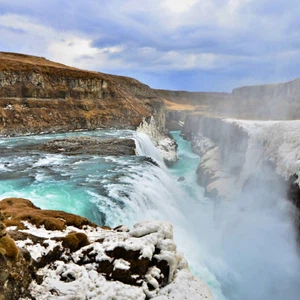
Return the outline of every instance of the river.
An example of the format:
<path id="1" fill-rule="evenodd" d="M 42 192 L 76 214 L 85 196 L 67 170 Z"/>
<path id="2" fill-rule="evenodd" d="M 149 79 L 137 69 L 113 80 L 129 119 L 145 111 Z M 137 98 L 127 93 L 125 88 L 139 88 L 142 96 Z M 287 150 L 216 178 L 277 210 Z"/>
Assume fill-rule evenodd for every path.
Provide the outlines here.
<path id="1" fill-rule="evenodd" d="M 141 220 L 158 219 L 173 223 L 175 240 L 179 248 L 188 260 L 191 270 L 209 286 L 216 300 L 298 300 L 300 292 L 300 265 L 295 238 L 295 230 L 289 214 L 290 208 L 289 204 L 281 199 L 263 201 L 247 197 L 240 199 L 234 199 L 229 203 L 215 202 L 203 196 L 203 189 L 196 184 L 196 170 L 200 160 L 199 156 L 193 153 L 189 142 L 182 139 L 179 132 L 171 132 L 178 144 L 178 162 L 169 168 L 165 166 L 159 153 L 145 134 L 132 131 L 105 130 L 100 131 L 16 137 L 0 140 L 0 191 L 1 199 L 9 197 L 20 197 L 29 199 L 36 205 L 45 209 L 57 209 L 84 216 L 100 225 L 107 225 L 113 227 L 123 224 L 130 226 Z M 138 155 L 121 157 L 84 155 L 69 156 L 62 154 L 49 154 L 37 151 L 23 151 L 19 145 L 38 144 L 54 138 L 72 137 L 73 136 L 85 136 L 107 138 L 113 137 L 132 138 L 136 141 Z M 144 158 L 151 157 L 153 161 Z"/>

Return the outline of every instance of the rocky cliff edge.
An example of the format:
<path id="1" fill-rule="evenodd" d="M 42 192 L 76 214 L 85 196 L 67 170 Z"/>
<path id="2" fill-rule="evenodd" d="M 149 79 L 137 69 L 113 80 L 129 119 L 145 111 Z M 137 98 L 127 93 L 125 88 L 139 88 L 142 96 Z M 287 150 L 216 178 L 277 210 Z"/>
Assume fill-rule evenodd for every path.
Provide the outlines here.
<path id="1" fill-rule="evenodd" d="M 191 274 L 186 261 L 177 250 L 173 240 L 172 224 L 155 221 L 150 221 L 137 224 L 130 230 L 124 226 L 120 226 L 114 229 L 107 227 L 99 227 L 84 218 L 63 212 L 42 210 L 35 206 L 28 200 L 23 199 L 10 198 L 0 201 L 0 300 L 29 299 L 111 299 L 126 300 L 133 299 L 137 300 L 152 299 L 161 300 L 174 299 L 180 300 L 184 299 L 207 300 L 212 299 L 210 292 L 201 281 Z"/>
<path id="2" fill-rule="evenodd" d="M 49 61 L 44 58 L 20 54 L 0 52 L 0 135 L 8 135 L 84 129 L 90 130 L 98 128 L 107 128 L 112 127 L 119 128 L 139 126 L 143 118 L 152 115 L 154 107 L 162 105 L 152 89 L 136 80 L 128 77 L 110 75 L 101 73 L 82 70 Z"/>

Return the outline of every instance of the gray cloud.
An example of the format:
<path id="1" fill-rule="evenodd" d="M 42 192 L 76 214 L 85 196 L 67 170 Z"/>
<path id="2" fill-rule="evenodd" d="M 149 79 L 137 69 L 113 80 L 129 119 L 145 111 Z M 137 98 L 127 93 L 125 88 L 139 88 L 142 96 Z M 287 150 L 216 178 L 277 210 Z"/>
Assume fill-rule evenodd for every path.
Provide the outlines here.
<path id="1" fill-rule="evenodd" d="M 244 84 L 270 82 L 293 77 L 299 75 L 293 66 L 297 65 L 300 51 L 299 26 L 300 4 L 298 0 L 285 1 L 281 0 L 188 0 L 184 1 L 158 0 L 149 1 L 145 0 L 109 0 L 100 1 L 88 0 L 60 1 L 56 0 L 48 1 L 29 0 L 25 2 L 20 0 L 0 0 L 0 32 L 1 36 L 0 45 L 2 50 L 29 53 L 40 55 L 68 64 L 91 69 L 128 75 L 142 79 L 146 78 L 148 84 L 158 87 L 181 89 L 187 87 L 192 90 L 205 89 L 230 90 L 240 82 Z M 184 84 L 184 78 L 190 82 Z"/>

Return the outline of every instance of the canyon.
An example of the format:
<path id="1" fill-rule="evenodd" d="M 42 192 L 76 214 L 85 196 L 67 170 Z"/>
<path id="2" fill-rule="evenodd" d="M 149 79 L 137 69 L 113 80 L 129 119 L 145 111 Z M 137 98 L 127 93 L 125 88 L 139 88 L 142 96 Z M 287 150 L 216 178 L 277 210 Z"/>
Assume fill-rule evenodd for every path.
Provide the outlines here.
<path id="1" fill-rule="evenodd" d="M 14 53 L 0 52 L 0 134 L 4 140 L 9 137 L 30 136 L 37 134 L 91 131 L 98 129 L 110 129 L 135 130 L 150 137 L 153 143 L 160 151 L 166 163 L 171 166 L 177 159 L 177 146 L 169 132 L 173 130 L 180 130 L 183 137 L 191 142 L 194 152 L 200 155 L 201 160 L 197 170 L 197 181 L 204 189 L 204 195 L 212 201 L 226 201 L 242 195 L 246 197 L 250 192 L 257 195 L 276 194 L 289 199 L 294 207 L 300 208 L 299 169 L 300 165 L 298 128 L 300 124 L 300 79 L 280 84 L 243 87 L 235 89 L 230 93 L 171 91 L 154 89 L 132 78 L 82 70 L 50 61 L 44 58 Z M 0 202 L 0 257 L 2 269 L 0 276 L 2 287 L 0 299 L 19 299 L 14 297 L 32 297 L 52 299 L 66 292 L 62 289 L 47 290 L 50 276 L 54 276 L 58 287 L 61 282 L 75 282 L 83 294 L 86 281 L 81 280 L 79 273 L 84 272 L 93 282 L 98 271 L 102 281 L 108 280 L 107 291 L 126 289 L 135 299 L 182 299 L 190 294 L 194 294 L 194 299 L 212 299 L 209 290 L 189 271 L 186 261 L 176 249 L 171 225 L 163 223 L 138 223 L 131 231 L 125 226 L 113 228 L 100 227 L 84 218 L 55 211 L 41 210 L 26 199 L 7 198 Z M 36 155 L 35 151 L 76 157 L 86 153 L 96 156 L 134 156 L 138 151 L 133 139 L 115 137 L 103 140 L 93 137 L 68 137 L 49 140 L 39 146 L 33 145 L 13 148 L 17 154 L 29 151 Z M 162 162 L 149 158 L 142 162 L 159 168 Z M 122 240 L 122 246 L 110 243 L 117 239 Z M 90 290 L 91 300 L 100 291 Z M 1 148 L 3 157 L 12 149 Z M 31 294 L 26 292 L 30 283 L 34 287 Z M 130 299 L 121 293 L 114 296 L 124 299 Z M 96 259 L 96 251 L 101 251 L 102 258 Z M 299 215 L 295 213 L 295 221 L 299 227 Z M 62 262 L 55 255 L 55 251 L 64 258 Z M 91 264 L 90 269 L 81 269 L 85 264 Z M 42 166 L 46 170 L 54 171 L 48 165 Z M 22 265 L 21 276 L 16 270 Z M 44 233 L 39 229 L 45 223 Z M 29 211 L 25 215 L 22 210 Z"/>

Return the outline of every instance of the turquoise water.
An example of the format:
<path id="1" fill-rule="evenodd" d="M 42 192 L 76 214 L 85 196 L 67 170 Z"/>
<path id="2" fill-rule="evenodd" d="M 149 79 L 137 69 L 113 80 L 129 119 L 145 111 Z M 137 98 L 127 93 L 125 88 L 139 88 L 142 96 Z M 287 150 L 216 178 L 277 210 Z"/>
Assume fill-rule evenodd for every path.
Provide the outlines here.
<path id="1" fill-rule="evenodd" d="M 297 300 L 300 293 L 300 265 L 294 229 L 290 217 L 290 207 L 282 199 L 278 201 L 242 196 L 229 202 L 216 203 L 203 197 L 203 189 L 196 184 L 196 171 L 200 158 L 193 153 L 189 142 L 183 140 L 178 132 L 171 132 L 178 143 L 178 162 L 169 168 L 164 165 L 159 153 L 146 135 L 132 131 L 111 131 L 82 132 L 21 137 L 5 139 L 0 139 L 0 199 L 11 197 L 19 197 L 28 198 L 41 208 L 58 209 L 84 216 L 101 225 L 105 224 L 112 227 L 122 224 L 130 226 L 141 220 L 156 219 L 172 222 L 174 229 L 174 234 L 179 250 L 183 252 L 189 263 L 191 270 L 208 284 L 216 300 Z M 136 141 L 138 156 L 118 157 L 102 157 L 89 155 L 69 156 L 62 154 L 47 154 L 37 151 L 22 150 L 22 145 L 36 144 L 52 139 L 67 136 L 92 136 L 101 138 L 118 137 L 130 137 Z M 144 158 L 149 156 L 156 160 L 156 165 Z"/>
<path id="2" fill-rule="evenodd" d="M 173 222 L 176 242 L 189 260 L 196 274 L 205 279 L 209 284 L 219 286 L 218 282 L 206 266 L 200 264 L 198 252 L 191 253 L 190 249 L 200 248 L 194 234 L 194 226 L 189 219 L 197 218 L 190 210 L 192 205 L 198 206 L 204 190 L 195 184 L 196 176 L 195 171 L 199 162 L 199 157 L 192 153 L 189 143 L 180 138 L 179 132 L 172 132 L 179 144 L 178 152 L 179 161 L 168 170 L 163 163 L 159 153 L 147 136 L 133 131 L 96 131 L 75 133 L 30 136 L 0 140 L 0 148 L 2 155 L 0 159 L 0 189 L 1 199 L 9 197 L 21 197 L 30 199 L 36 205 L 42 208 L 63 210 L 84 216 L 101 225 L 116 226 L 122 224 L 130 226 L 141 220 L 156 219 Z M 117 157 L 103 157 L 83 155 L 77 156 L 69 156 L 62 154 L 47 154 L 37 151 L 22 151 L 22 145 L 37 144 L 55 138 L 61 138 L 78 135 L 104 138 L 115 137 L 130 137 L 135 139 L 139 156 Z M 145 155 L 153 158 L 157 161 L 156 165 L 144 159 Z M 181 176 L 185 176 L 183 181 L 176 180 Z"/>
<path id="3" fill-rule="evenodd" d="M 129 131 L 96 131 L 94 132 L 77 132 L 62 134 L 55 134 L 20 137 L 0 140 L 0 150 L 2 154 L 0 160 L 0 190 L 1 198 L 14 197 L 19 197 L 28 198 L 41 208 L 64 210 L 68 212 L 82 215 L 101 225 L 106 223 L 105 212 L 100 212 L 95 203 L 95 195 L 100 195 L 105 199 L 109 194 L 108 184 L 115 182 L 127 171 L 126 166 L 132 164 L 140 164 L 140 157 L 102 157 L 86 155 L 70 156 L 59 154 L 48 154 L 37 151 L 22 151 L 22 145 L 33 145 L 41 143 L 54 138 L 60 138 L 76 136 L 90 136 L 104 138 L 117 137 L 121 135 L 123 137 L 132 137 L 135 132 Z"/>
<path id="4" fill-rule="evenodd" d="M 170 133 L 176 141 L 178 145 L 178 149 L 177 151 L 178 157 L 178 161 L 168 169 L 174 177 L 179 185 L 189 194 L 192 199 L 203 199 L 204 189 L 195 183 L 197 182 L 197 175 L 196 173 L 197 167 L 200 162 L 200 157 L 196 154 L 192 152 L 192 149 L 189 141 L 184 140 L 180 135 L 180 131 L 174 131 Z"/>

